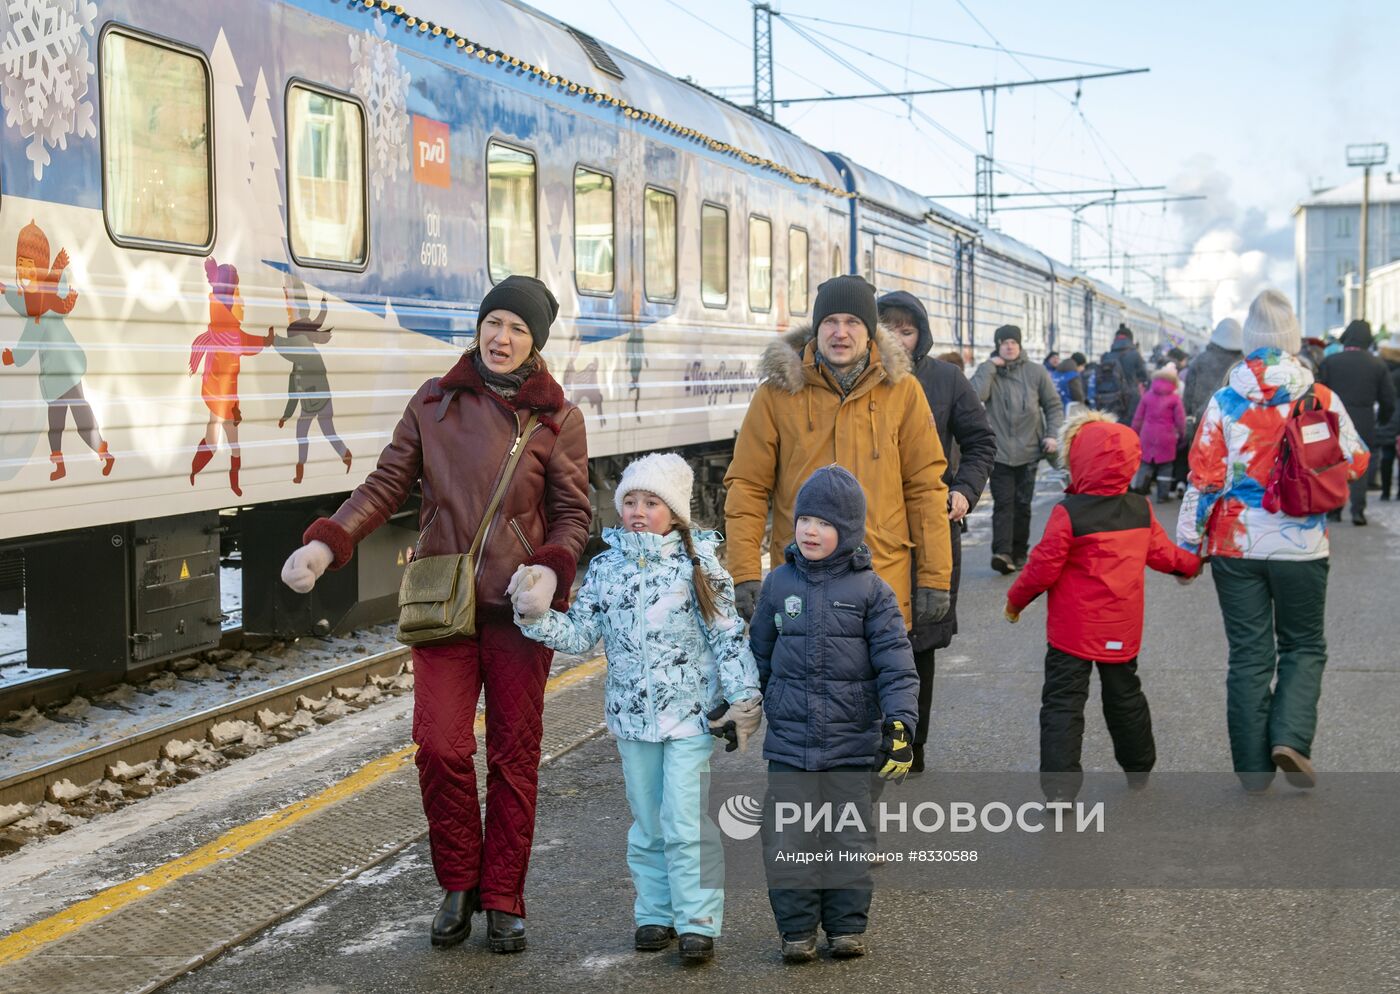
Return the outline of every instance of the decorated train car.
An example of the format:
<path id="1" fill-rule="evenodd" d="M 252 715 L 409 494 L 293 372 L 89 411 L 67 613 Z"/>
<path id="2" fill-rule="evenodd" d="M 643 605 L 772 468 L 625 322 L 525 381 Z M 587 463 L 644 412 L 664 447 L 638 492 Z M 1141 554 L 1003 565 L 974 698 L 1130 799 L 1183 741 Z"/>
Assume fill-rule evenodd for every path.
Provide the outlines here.
<path id="1" fill-rule="evenodd" d="M 696 464 L 701 515 L 715 519 L 733 438 L 757 382 L 757 359 L 768 339 L 808 315 L 817 284 L 837 272 L 862 272 L 881 289 L 909 288 L 927 302 L 943 346 L 984 349 L 997 323 L 1022 323 L 1033 354 L 1053 347 L 1073 309 L 1060 304 L 1062 286 L 1116 321 L 1124 302 L 1111 288 L 1067 278 L 1045 255 L 933 205 L 858 165 L 513 0 L 287 0 L 238 9 L 188 0 L 13 0 L 5 6 L 0 75 L 6 134 L 0 153 L 0 242 L 16 249 L 0 256 L 0 610 L 26 610 L 30 665 L 121 670 L 214 644 L 221 632 L 220 561 L 241 560 L 243 626 L 253 632 L 336 631 L 391 615 L 402 565 L 417 533 L 412 505 L 363 545 L 354 563 L 300 598 L 277 583 L 277 567 L 306 524 L 366 476 L 416 385 L 446 369 L 474 334 L 477 305 L 490 286 L 512 272 L 539 276 L 562 303 L 544 358 L 586 417 L 598 513 L 606 517 L 619 464 L 640 451 L 680 448 Z M 1161 315 L 1161 335 L 1187 331 Z"/>

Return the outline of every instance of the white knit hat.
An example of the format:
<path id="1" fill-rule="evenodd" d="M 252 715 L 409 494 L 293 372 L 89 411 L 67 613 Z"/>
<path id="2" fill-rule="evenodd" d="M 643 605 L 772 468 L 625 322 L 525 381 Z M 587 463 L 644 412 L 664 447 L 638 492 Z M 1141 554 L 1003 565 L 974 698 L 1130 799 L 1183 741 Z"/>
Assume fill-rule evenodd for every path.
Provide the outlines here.
<path id="1" fill-rule="evenodd" d="M 1252 303 L 1243 326 L 1242 337 L 1242 350 L 1246 356 L 1261 348 L 1270 347 L 1279 349 L 1287 353 L 1296 354 L 1301 347 L 1301 332 L 1291 304 L 1283 294 L 1273 289 L 1266 289 L 1257 296 Z"/>
<path id="2" fill-rule="evenodd" d="M 1230 351 L 1241 351 L 1242 331 L 1240 323 L 1232 317 L 1226 317 L 1217 324 L 1210 338 L 1210 342 L 1220 348 Z"/>
<path id="3" fill-rule="evenodd" d="M 627 494 L 637 491 L 646 491 L 657 495 L 667 504 L 683 526 L 689 527 L 691 518 L 690 512 L 694 475 L 692 468 L 679 454 L 663 452 L 649 454 L 634 461 L 626 467 L 614 494 L 616 510 L 620 516 L 623 512 L 623 501 Z"/>

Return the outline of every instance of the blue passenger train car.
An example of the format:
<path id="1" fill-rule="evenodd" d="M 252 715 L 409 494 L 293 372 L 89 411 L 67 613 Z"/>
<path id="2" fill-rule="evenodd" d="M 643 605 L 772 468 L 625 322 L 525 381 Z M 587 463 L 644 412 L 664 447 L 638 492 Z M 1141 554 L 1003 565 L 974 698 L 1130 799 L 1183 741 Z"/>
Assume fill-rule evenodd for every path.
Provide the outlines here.
<path id="1" fill-rule="evenodd" d="M 1146 343 L 1198 333 L 837 155 L 513 0 L 284 0 L 225 6 L 194 0 L 10 0 L 0 48 L 5 139 L 0 151 L 0 244 L 17 246 L 0 260 L 0 611 L 27 607 L 30 664 L 118 670 L 210 644 L 219 637 L 219 555 L 242 545 L 245 625 L 282 632 L 341 628 L 390 613 L 412 521 L 404 515 L 357 556 L 361 565 L 306 599 L 278 587 L 275 568 L 307 520 L 365 477 L 415 386 L 446 369 L 474 333 L 477 305 L 491 284 L 512 272 L 539 276 L 556 291 L 562 312 L 544 356 L 585 416 L 600 514 L 622 461 L 641 451 L 679 447 L 696 462 L 702 514 L 717 514 L 721 474 L 757 378 L 757 358 L 772 335 L 806 319 L 817 284 L 834 273 L 861 272 L 882 290 L 909 289 L 927 302 L 940 347 L 982 350 L 998 323 L 1021 323 L 1033 356 L 1055 347 L 1097 350 L 1126 313 Z M 84 602 L 84 640 L 71 632 L 75 597 Z"/>

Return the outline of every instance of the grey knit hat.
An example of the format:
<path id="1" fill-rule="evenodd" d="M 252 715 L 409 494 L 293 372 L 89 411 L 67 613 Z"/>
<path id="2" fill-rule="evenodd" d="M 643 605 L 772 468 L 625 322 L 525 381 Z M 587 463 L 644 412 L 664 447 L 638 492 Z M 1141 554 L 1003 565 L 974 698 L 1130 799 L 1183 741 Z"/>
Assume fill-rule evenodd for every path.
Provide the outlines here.
<path id="1" fill-rule="evenodd" d="M 814 330 L 820 327 L 823 320 L 832 314 L 847 313 L 854 315 L 864 323 L 869 334 L 874 337 L 879 320 L 874 287 L 860 276 L 844 275 L 831 278 L 819 285 L 813 306 L 812 323 Z"/>
<path id="2" fill-rule="evenodd" d="M 1242 328 L 1238 321 L 1231 317 L 1225 317 L 1215 327 L 1210 338 L 1210 342 L 1220 348 L 1230 351 L 1240 351 L 1242 344 Z"/>
<path id="3" fill-rule="evenodd" d="M 836 554 L 853 551 L 863 543 L 865 537 L 866 499 L 861 485 L 854 475 L 840 465 L 833 463 L 814 472 L 803 484 L 797 494 L 794 511 L 794 525 L 798 517 L 811 516 L 825 520 L 836 528 L 839 538 Z"/>
<path id="4" fill-rule="evenodd" d="M 1273 289 L 1265 289 L 1252 302 L 1242 330 L 1242 351 L 1246 356 L 1261 348 L 1276 348 L 1286 353 L 1295 354 L 1301 347 L 1301 332 L 1291 304 L 1281 292 Z"/>

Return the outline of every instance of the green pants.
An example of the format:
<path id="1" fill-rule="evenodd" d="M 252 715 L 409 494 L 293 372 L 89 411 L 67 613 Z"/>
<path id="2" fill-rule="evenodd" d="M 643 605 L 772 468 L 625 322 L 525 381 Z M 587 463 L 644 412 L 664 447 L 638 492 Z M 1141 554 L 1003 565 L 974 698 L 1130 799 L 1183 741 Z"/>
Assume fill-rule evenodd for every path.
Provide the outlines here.
<path id="1" fill-rule="evenodd" d="M 1271 748 L 1286 745 L 1309 757 L 1317 722 L 1317 706 L 1326 659 L 1324 620 L 1329 559 L 1298 561 L 1215 558 L 1210 562 L 1229 647 L 1227 686 L 1227 719 L 1235 772 L 1272 773 Z"/>

